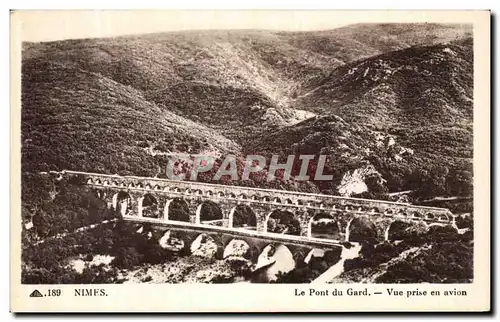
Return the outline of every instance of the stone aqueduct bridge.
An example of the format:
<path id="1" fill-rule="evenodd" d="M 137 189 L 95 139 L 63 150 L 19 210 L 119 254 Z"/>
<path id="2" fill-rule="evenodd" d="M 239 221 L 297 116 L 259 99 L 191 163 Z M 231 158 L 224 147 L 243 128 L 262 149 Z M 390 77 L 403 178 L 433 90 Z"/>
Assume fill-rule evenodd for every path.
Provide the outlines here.
<path id="1" fill-rule="evenodd" d="M 233 228 L 233 219 L 236 207 L 240 205 L 248 205 L 256 215 L 257 228 L 252 234 L 269 236 L 271 238 L 285 238 L 280 234 L 268 232 L 268 221 L 273 211 L 282 210 L 293 214 L 300 224 L 300 236 L 288 236 L 293 239 L 307 240 L 319 242 L 319 238 L 312 238 L 312 221 L 317 214 L 326 214 L 335 219 L 338 229 L 338 238 L 334 242 L 339 243 L 349 240 L 351 222 L 357 218 L 368 218 L 375 226 L 378 240 L 387 240 L 391 224 L 399 221 L 408 224 L 424 224 L 428 226 L 437 225 L 441 226 L 450 225 L 455 226 L 455 216 L 446 208 L 426 207 L 380 200 L 375 200 L 288 191 L 213 184 L 142 177 L 109 175 L 65 170 L 59 173 L 59 177 L 77 177 L 86 184 L 96 189 L 101 198 L 122 215 L 124 219 L 141 222 L 171 223 L 177 226 L 183 222 L 169 220 L 169 205 L 174 198 L 182 198 L 190 209 L 190 223 L 185 226 L 202 225 L 200 217 L 202 205 L 205 201 L 211 201 L 219 205 L 223 215 L 222 227 L 214 227 L 210 229 L 219 229 L 223 232 L 242 230 Z M 143 201 L 146 195 L 153 196 L 159 207 L 158 218 L 143 218 Z M 122 207 L 118 195 L 129 195 L 126 207 Z M 327 244 L 331 244 L 332 240 L 328 240 Z"/>

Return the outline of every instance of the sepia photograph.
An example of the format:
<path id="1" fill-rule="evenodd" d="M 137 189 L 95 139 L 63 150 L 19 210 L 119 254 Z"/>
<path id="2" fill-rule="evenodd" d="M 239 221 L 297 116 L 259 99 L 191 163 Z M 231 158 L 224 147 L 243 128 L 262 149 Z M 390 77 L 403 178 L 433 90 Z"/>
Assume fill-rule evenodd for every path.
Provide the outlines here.
<path id="1" fill-rule="evenodd" d="M 133 22 L 131 12 L 116 12 L 116 26 L 110 19 L 72 34 L 53 21 L 54 33 L 22 26 L 19 44 L 20 215 L 13 219 L 19 226 L 20 266 L 19 284 L 28 285 L 89 284 L 74 290 L 72 296 L 108 296 L 106 289 L 91 286 L 115 284 L 297 284 L 323 285 L 422 284 L 470 284 L 475 282 L 475 217 L 490 215 L 475 210 L 475 103 L 475 48 L 477 36 L 472 21 L 450 22 L 421 21 L 409 22 L 324 19 L 323 23 L 266 23 L 270 19 L 248 19 L 235 23 L 245 12 L 234 13 L 232 20 L 196 22 L 202 13 L 179 13 L 179 24 L 170 23 L 160 10 Z M 57 12 L 27 12 L 13 13 L 37 16 L 39 22 L 52 20 Z M 358 287 L 336 295 L 370 295 L 368 289 Z M 465 296 L 466 292 L 450 286 L 450 295 Z M 30 297 L 57 296 L 35 290 Z M 306 295 L 331 295 L 319 288 Z"/>

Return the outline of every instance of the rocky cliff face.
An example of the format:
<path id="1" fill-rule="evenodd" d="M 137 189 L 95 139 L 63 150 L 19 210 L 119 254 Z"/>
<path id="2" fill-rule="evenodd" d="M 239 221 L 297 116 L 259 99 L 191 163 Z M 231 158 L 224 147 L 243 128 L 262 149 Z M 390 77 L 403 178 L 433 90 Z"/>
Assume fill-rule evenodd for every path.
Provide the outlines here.
<path id="1" fill-rule="evenodd" d="M 380 173 L 371 165 L 356 169 L 352 173 L 348 172 L 343 176 L 341 181 L 338 187 L 338 191 L 339 195 L 347 197 L 354 195 L 358 195 L 370 191 L 366 183 L 367 179 L 374 179 L 378 185 L 384 185 L 385 181 Z"/>
<path id="2" fill-rule="evenodd" d="M 355 25 L 329 31 L 298 33 L 259 31 L 220 31 L 193 33 L 173 33 L 106 39 L 92 39 L 23 45 L 22 88 L 23 170 L 28 171 L 71 169 L 98 172 L 164 177 L 168 155 L 177 153 L 200 154 L 210 151 L 219 156 L 230 154 L 241 156 L 254 153 L 273 154 L 327 154 L 336 177 L 331 186 L 316 183 L 312 186 L 296 183 L 283 186 L 287 188 L 335 193 L 342 177 L 369 162 L 385 177 L 390 188 L 406 181 L 387 177 L 386 173 L 398 167 L 422 168 L 432 163 L 436 153 L 446 151 L 446 167 L 462 171 L 468 169 L 467 159 L 471 154 L 472 41 L 470 27 L 459 25 L 396 24 L 392 25 Z M 402 164 L 372 162 L 372 158 L 385 158 L 372 135 L 386 132 L 403 147 L 390 152 L 391 161 Z M 359 179 L 351 179 L 356 182 L 342 192 L 348 194 L 366 190 Z M 449 138 L 467 149 L 450 149 Z M 49 158 L 44 151 L 54 151 Z"/>

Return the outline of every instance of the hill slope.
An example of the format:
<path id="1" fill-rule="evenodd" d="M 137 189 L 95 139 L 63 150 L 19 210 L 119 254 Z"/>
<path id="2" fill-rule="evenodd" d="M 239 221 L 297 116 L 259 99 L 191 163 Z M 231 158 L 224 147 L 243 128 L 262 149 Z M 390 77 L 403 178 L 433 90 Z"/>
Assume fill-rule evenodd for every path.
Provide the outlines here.
<path id="1" fill-rule="evenodd" d="M 331 74 L 319 81 L 306 86 L 304 93 L 294 102 L 295 106 L 318 112 L 333 112 L 352 122 L 388 125 L 395 124 L 421 126 L 423 119 L 440 126 L 460 123 L 460 125 L 470 124 L 472 119 L 473 49 L 472 38 L 431 46 L 414 47 L 379 55 L 344 65 L 334 70 Z"/>
<path id="2" fill-rule="evenodd" d="M 166 156 L 161 154 L 173 151 L 196 152 L 213 150 L 228 153 L 238 153 L 240 146 L 211 129 L 158 107 L 144 99 L 141 93 L 129 86 L 122 85 L 101 75 L 52 62 L 40 63 L 29 62 L 23 65 L 22 148 L 23 171 L 36 171 L 52 169 L 75 169 L 111 173 L 146 175 L 155 175 L 164 170 L 160 165 L 166 165 Z"/>
<path id="3" fill-rule="evenodd" d="M 272 133 L 260 133 L 245 149 L 250 152 L 255 150 L 279 152 L 284 155 L 291 154 L 328 154 L 331 158 L 331 167 L 338 172 L 338 180 L 347 171 L 371 164 L 379 171 L 386 180 L 390 191 L 429 188 L 421 181 L 444 176 L 448 178 L 447 188 L 439 193 L 462 194 L 472 194 L 470 183 L 473 151 L 472 134 L 473 103 L 472 39 L 465 39 L 450 43 L 431 46 L 415 47 L 371 57 L 338 67 L 330 75 L 306 88 L 306 93 L 296 99 L 292 105 L 299 109 L 310 110 L 321 116 L 287 127 Z"/>
<path id="4" fill-rule="evenodd" d="M 23 171 L 70 169 L 151 176 L 162 174 L 168 152 L 235 154 L 246 152 L 328 154 L 338 177 L 361 166 L 373 165 L 387 181 L 390 190 L 402 190 L 420 185 L 421 172 L 438 170 L 451 176 L 459 172 L 470 172 L 472 149 L 471 123 L 472 111 L 472 44 L 470 27 L 457 25 L 408 24 L 385 24 L 381 25 L 355 25 L 333 30 L 309 32 L 229 31 L 183 32 L 122 37 L 107 39 L 86 39 L 24 45 L 22 91 Z M 396 149 L 381 141 L 396 139 Z M 323 192 L 336 193 L 334 187 L 324 187 Z M 412 149 L 411 155 L 403 156 L 405 149 Z M 467 179 L 471 173 L 462 173 Z"/>
<path id="5" fill-rule="evenodd" d="M 245 154 L 286 155 L 309 154 L 327 156 L 326 172 L 333 175 L 333 181 L 267 181 L 265 174 L 243 182 L 217 181 L 222 183 L 389 199 L 389 192 L 410 190 L 410 201 L 438 205 L 467 201 L 457 212 L 472 212 L 472 49 L 471 30 L 468 26 L 421 24 L 361 24 L 332 30 L 311 32 L 228 31 L 187 32 L 23 44 L 22 77 L 22 171 L 23 283 L 92 283 L 117 282 L 116 271 L 124 266 L 138 268 L 140 263 L 157 263 L 179 259 L 159 247 L 158 239 L 137 234 L 137 227 L 107 222 L 116 215 L 87 187 L 54 180 L 38 171 L 70 169 L 114 174 L 164 177 L 169 152 L 202 153 L 218 156 L 237 155 L 240 175 Z M 362 257 L 345 263 L 341 281 L 360 281 L 367 278 L 375 282 L 469 282 L 472 277 L 472 232 L 461 242 L 452 228 L 436 232 L 450 242 L 440 247 L 415 247 L 414 255 L 403 258 L 398 254 L 414 244 L 365 245 Z M 102 266 L 88 267 L 81 274 L 66 265 L 77 257 L 92 261 L 99 253 L 117 256 L 110 270 Z M 49 238 L 100 222 L 97 228 L 66 235 L 65 239 Z M 198 180 L 211 181 L 211 173 L 203 173 Z M 308 275 L 307 270 L 299 268 L 290 274 Z M 461 222 L 473 229 L 471 216 Z"/>
<path id="6" fill-rule="evenodd" d="M 368 25 L 362 24 L 332 30 L 297 33 L 262 31 L 224 31 L 180 32 L 100 39 L 71 40 L 36 44 L 30 43 L 24 44 L 23 63 L 38 62 L 57 62 L 62 65 L 97 74 L 123 85 L 132 87 L 141 93 L 146 100 L 168 110 L 207 126 L 216 128 L 231 139 L 238 141 L 259 129 L 264 122 L 272 127 L 288 125 L 304 118 L 288 106 L 294 96 L 303 91 L 303 87 L 322 79 L 337 67 L 361 58 L 422 44 L 426 45 L 467 37 L 471 30 L 467 26 L 455 25 L 414 24 Z M 394 35 L 403 33 L 399 38 Z"/>

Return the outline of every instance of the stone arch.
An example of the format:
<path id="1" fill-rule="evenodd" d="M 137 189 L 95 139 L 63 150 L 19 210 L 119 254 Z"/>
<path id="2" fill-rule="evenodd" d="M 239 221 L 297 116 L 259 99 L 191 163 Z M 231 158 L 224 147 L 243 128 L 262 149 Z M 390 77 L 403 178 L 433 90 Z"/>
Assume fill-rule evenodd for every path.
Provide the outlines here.
<path id="1" fill-rule="evenodd" d="M 239 228 L 253 230 L 257 230 L 257 217 L 254 211 L 248 205 L 240 204 L 232 209 L 229 215 L 229 228 Z"/>
<path id="2" fill-rule="evenodd" d="M 144 189 L 149 190 L 153 189 L 152 188 L 150 184 L 149 183 L 145 185 L 144 188 Z"/>
<path id="3" fill-rule="evenodd" d="M 217 197 L 220 198 L 226 197 L 225 196 L 225 194 L 221 191 L 220 191 L 217 193 Z"/>
<path id="4" fill-rule="evenodd" d="M 414 220 L 410 221 L 411 225 L 406 229 L 407 237 L 409 239 L 419 238 L 427 233 L 428 229 L 428 224 L 423 220 Z"/>
<path id="5" fill-rule="evenodd" d="M 219 246 L 213 236 L 203 233 L 198 235 L 190 245 L 191 255 L 212 258 L 216 256 L 218 251 Z"/>
<path id="6" fill-rule="evenodd" d="M 433 240 L 437 241 L 438 240 L 446 240 L 450 238 L 455 238 L 453 234 L 450 237 L 450 233 L 454 233 L 452 234 L 458 233 L 459 230 L 457 226 L 447 223 L 437 222 L 433 222 L 431 223 L 427 223 L 427 227 L 426 234 L 429 237 Z"/>
<path id="7" fill-rule="evenodd" d="M 375 214 L 381 214 L 380 208 L 376 207 L 373 207 L 370 211 L 370 213 Z"/>
<path id="8" fill-rule="evenodd" d="M 427 228 L 430 229 L 432 227 L 442 227 L 447 226 L 442 224 L 442 223 L 431 223 L 427 225 Z"/>
<path id="9" fill-rule="evenodd" d="M 411 227 L 413 225 L 410 223 L 405 221 L 399 220 L 392 222 L 385 230 L 384 236 L 384 240 L 389 241 L 389 240 L 393 240 L 406 239 L 408 236 L 407 229 Z"/>
<path id="10" fill-rule="evenodd" d="M 324 212 L 320 212 L 311 217 L 308 224 L 307 237 L 327 239 L 340 240 L 340 229 L 339 224 L 333 214 L 328 213 Z"/>
<path id="11" fill-rule="evenodd" d="M 193 190 L 192 190 L 189 188 L 188 188 L 184 190 L 184 194 L 187 195 L 192 195 L 193 194 Z"/>
<path id="12" fill-rule="evenodd" d="M 112 204 L 114 211 L 122 215 L 123 216 L 128 215 L 131 209 L 131 198 L 129 194 L 127 192 L 123 191 L 119 191 L 119 192 L 112 196 Z"/>
<path id="13" fill-rule="evenodd" d="M 265 282 L 276 280 L 277 276 L 281 273 L 286 273 L 292 270 L 296 267 L 295 259 L 292 252 L 286 245 L 273 243 L 268 245 L 264 247 L 257 260 L 255 271 L 258 271 L 265 266 L 267 269 L 259 271 L 266 276 L 263 277 Z"/>
<path id="14" fill-rule="evenodd" d="M 420 220 L 424 218 L 423 215 L 418 212 L 413 212 L 411 216 L 412 219 L 416 219 Z"/>
<path id="15" fill-rule="evenodd" d="M 402 210 L 400 210 L 396 212 L 395 217 L 400 218 L 407 218 L 408 216 L 408 214 Z"/>
<path id="16" fill-rule="evenodd" d="M 95 184 L 100 185 L 102 183 L 100 179 L 96 179 L 95 182 Z"/>
<path id="17" fill-rule="evenodd" d="M 144 187 L 142 183 L 137 183 L 136 186 L 136 188 L 140 189 L 144 189 Z"/>
<path id="18" fill-rule="evenodd" d="M 265 195 L 262 199 L 262 201 L 267 202 L 271 202 L 271 198 L 270 197 L 266 195 L 266 197 Z"/>
<path id="19" fill-rule="evenodd" d="M 306 264 L 308 264 L 311 260 L 312 259 L 316 257 L 316 258 L 323 257 L 325 253 L 325 250 L 320 248 L 312 248 L 312 250 L 311 248 L 305 257 L 304 260 L 305 265 Z"/>
<path id="20" fill-rule="evenodd" d="M 214 195 L 214 192 L 211 190 L 207 190 L 205 194 L 210 197 Z"/>
<path id="21" fill-rule="evenodd" d="M 110 182 L 108 180 L 104 180 L 106 181 L 103 181 L 103 186 L 110 186 Z"/>
<path id="22" fill-rule="evenodd" d="M 96 198 L 97 197 L 99 199 L 104 200 L 106 197 L 106 192 L 101 189 L 97 188 L 99 189 L 93 189 L 93 192 Z"/>
<path id="23" fill-rule="evenodd" d="M 426 213 L 425 215 L 425 219 L 428 220 L 433 220 L 435 219 L 435 215 L 434 214 L 429 212 L 430 213 Z"/>
<path id="24" fill-rule="evenodd" d="M 281 199 L 278 197 L 274 197 L 272 200 L 273 203 L 281 203 Z"/>
<path id="25" fill-rule="evenodd" d="M 450 221 L 448 216 L 445 214 L 441 214 L 440 216 L 439 214 L 438 220 L 442 222 L 448 222 Z"/>
<path id="26" fill-rule="evenodd" d="M 147 193 L 139 199 L 138 208 L 138 213 L 139 213 L 141 217 L 156 218 L 161 218 L 158 201 L 157 200 L 152 194 L 148 193 Z"/>
<path id="27" fill-rule="evenodd" d="M 242 200 L 247 200 L 248 198 L 248 196 L 247 195 L 242 193 L 243 194 L 241 194 L 237 197 Z"/>
<path id="28" fill-rule="evenodd" d="M 284 204 L 290 205 L 294 204 L 292 200 L 288 198 L 284 200 Z"/>
<path id="29" fill-rule="evenodd" d="M 203 191 L 200 189 L 196 189 L 194 190 L 193 191 L 194 195 L 199 196 L 203 195 Z"/>
<path id="30" fill-rule="evenodd" d="M 232 257 L 237 257 L 241 258 L 246 256 L 249 252 L 250 246 L 247 241 L 243 240 L 244 239 L 233 238 L 225 247 L 224 249 L 223 256 L 224 259 L 231 256 Z"/>
<path id="31" fill-rule="evenodd" d="M 197 224 L 214 225 L 219 226 L 223 226 L 223 213 L 221 209 L 218 204 L 212 201 L 206 200 L 197 207 L 195 221 Z"/>
<path id="32" fill-rule="evenodd" d="M 395 212 L 393 209 L 389 208 L 388 208 L 384 211 L 384 215 L 389 216 L 393 216 Z"/>
<path id="33" fill-rule="evenodd" d="M 294 214 L 288 211 L 279 209 L 271 212 L 267 215 L 264 225 L 264 232 L 295 235 L 299 236 L 301 231 L 300 221 L 296 218 Z"/>
<path id="34" fill-rule="evenodd" d="M 166 217 L 169 221 L 173 221 L 190 222 L 190 212 L 188 203 L 183 198 L 176 197 L 171 200 L 167 201 L 167 205 L 165 207 L 167 208 L 168 214 Z"/>
<path id="35" fill-rule="evenodd" d="M 187 244 L 183 238 L 178 238 L 181 237 L 178 233 L 178 231 L 167 230 L 163 230 L 160 234 L 158 241 L 158 243 L 162 248 L 172 250 L 170 251 L 178 252 L 183 250 Z"/>
<path id="36" fill-rule="evenodd" d="M 353 242 L 367 240 L 376 240 L 378 236 L 377 235 L 377 230 L 375 224 L 366 216 L 356 216 L 348 222 L 346 229 L 346 241 L 351 241 Z"/>
<path id="37" fill-rule="evenodd" d="M 159 185 L 155 185 L 153 189 L 153 190 L 157 191 L 161 191 L 162 190 L 160 186 Z"/>
<path id="38" fill-rule="evenodd" d="M 90 178 L 87 180 L 87 184 L 93 184 L 93 182 L 92 178 Z"/>
<path id="39" fill-rule="evenodd" d="M 297 199 L 296 201 L 296 205 L 303 206 L 304 205 L 304 201 L 300 199 Z"/>
<path id="40" fill-rule="evenodd" d="M 171 190 L 172 192 L 177 193 L 181 193 L 182 192 L 180 188 L 178 187 L 173 187 Z"/>
<path id="41" fill-rule="evenodd" d="M 251 196 L 250 199 L 256 201 L 260 200 L 260 196 L 257 194 L 255 194 Z"/>
<path id="42" fill-rule="evenodd" d="M 129 183 L 128 186 L 128 188 L 135 188 L 135 187 L 134 183 Z"/>
<path id="43" fill-rule="evenodd" d="M 432 223 L 427 225 L 427 231 L 426 235 L 433 241 L 450 241 L 456 239 L 456 235 L 460 230 L 457 226 L 450 223 Z"/>

